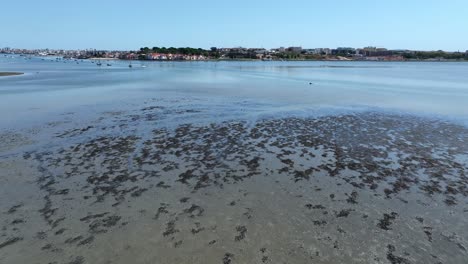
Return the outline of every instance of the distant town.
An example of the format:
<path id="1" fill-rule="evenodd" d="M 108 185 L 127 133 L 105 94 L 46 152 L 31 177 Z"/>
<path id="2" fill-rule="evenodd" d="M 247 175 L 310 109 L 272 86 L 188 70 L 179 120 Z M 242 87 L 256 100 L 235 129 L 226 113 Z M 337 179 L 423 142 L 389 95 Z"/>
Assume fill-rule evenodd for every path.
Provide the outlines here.
<path id="1" fill-rule="evenodd" d="M 189 61 L 212 60 L 321 60 L 338 60 L 345 61 L 349 60 L 358 61 L 409 61 L 413 60 L 442 61 L 459 61 L 468 60 L 468 50 L 464 52 L 433 51 L 401 50 L 392 50 L 384 48 L 373 47 L 355 48 L 348 47 L 328 48 L 314 48 L 310 49 L 299 47 L 283 47 L 271 49 L 235 47 L 233 48 L 221 48 L 213 47 L 209 49 L 193 48 L 188 48 L 143 47 L 138 50 L 130 51 L 104 50 L 89 49 L 83 50 L 24 49 L 12 48 L 0 48 L 0 54 L 19 54 L 39 56 L 54 56 L 66 58 L 85 59 L 108 59 L 137 60 L 156 60 L 165 61 L 172 60 Z"/>

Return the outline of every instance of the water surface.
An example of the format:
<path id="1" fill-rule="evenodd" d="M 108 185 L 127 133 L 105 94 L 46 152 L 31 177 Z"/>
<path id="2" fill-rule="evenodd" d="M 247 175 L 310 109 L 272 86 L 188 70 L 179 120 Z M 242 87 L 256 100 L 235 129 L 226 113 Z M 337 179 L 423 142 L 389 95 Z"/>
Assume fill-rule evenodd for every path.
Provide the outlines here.
<path id="1" fill-rule="evenodd" d="M 0 71 L 23 71 L 26 75 L 0 79 L 0 98 L 1 126 L 9 125 L 13 122 L 42 118 L 47 114 L 60 112 L 74 107 L 99 105 L 101 107 L 130 102 L 139 102 L 143 99 L 151 97 L 185 96 L 203 98 L 210 102 L 217 101 L 226 106 L 226 115 L 238 110 L 237 103 L 241 100 L 246 100 L 261 107 L 263 111 L 277 111 L 279 106 L 283 111 L 327 111 L 331 109 L 372 108 L 446 117 L 464 122 L 468 121 L 468 63 L 445 62 L 261 62 L 131 62 L 133 67 L 129 69 L 127 61 L 110 61 L 111 67 L 103 66 L 99 67 L 89 61 L 57 61 L 52 58 L 27 58 L 17 56 L 13 57 L 0 57 Z"/>

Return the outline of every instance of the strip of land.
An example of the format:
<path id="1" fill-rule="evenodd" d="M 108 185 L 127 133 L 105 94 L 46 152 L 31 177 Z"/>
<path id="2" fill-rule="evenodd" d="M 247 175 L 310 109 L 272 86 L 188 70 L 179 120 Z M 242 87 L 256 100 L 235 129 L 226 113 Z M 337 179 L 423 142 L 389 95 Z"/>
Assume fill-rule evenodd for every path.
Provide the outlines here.
<path id="1" fill-rule="evenodd" d="M 0 72 L 0 77 L 5 76 L 12 76 L 21 75 L 25 73 L 17 72 Z"/>

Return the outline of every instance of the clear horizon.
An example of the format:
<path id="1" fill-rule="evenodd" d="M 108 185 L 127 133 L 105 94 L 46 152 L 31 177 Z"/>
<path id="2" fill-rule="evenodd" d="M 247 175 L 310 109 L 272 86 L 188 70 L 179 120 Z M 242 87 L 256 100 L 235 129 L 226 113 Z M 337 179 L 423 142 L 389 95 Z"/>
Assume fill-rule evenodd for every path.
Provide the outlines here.
<path id="1" fill-rule="evenodd" d="M 235 47 L 272 48 L 294 46 L 301 46 L 305 48 L 323 48 L 376 46 L 391 49 L 430 50 L 458 51 L 465 52 L 468 48 L 468 37 L 463 33 L 467 24 L 468 2 L 460 0 L 453 0 L 442 2 L 433 0 L 427 1 L 416 0 L 409 2 L 398 0 L 388 3 L 376 3 L 370 0 L 346 1 L 338 1 L 314 3 L 307 1 L 294 0 L 287 3 L 276 1 L 265 2 L 240 0 L 233 4 L 223 4 L 213 0 L 202 0 L 195 3 L 186 1 L 177 4 L 171 3 L 157 3 L 147 0 L 139 1 L 138 5 L 130 6 L 124 1 L 102 1 L 96 2 L 85 0 L 78 3 L 66 3 L 56 0 L 48 0 L 39 2 L 27 1 L 29 3 L 9 2 L 2 4 L 4 12 L 0 18 L 0 24 L 11 25 L 3 29 L 0 47 L 34 49 L 81 49 L 136 50 L 142 47 L 191 47 L 208 49 L 212 47 Z"/>

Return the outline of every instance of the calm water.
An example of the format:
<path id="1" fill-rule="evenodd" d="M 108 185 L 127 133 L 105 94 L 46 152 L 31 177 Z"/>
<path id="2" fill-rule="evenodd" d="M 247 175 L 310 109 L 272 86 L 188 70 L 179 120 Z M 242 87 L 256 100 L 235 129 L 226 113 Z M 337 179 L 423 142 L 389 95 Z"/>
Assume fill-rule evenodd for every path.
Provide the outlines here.
<path id="1" fill-rule="evenodd" d="M 15 71 L 26 72 L 24 76 L 0 78 L 0 127 L 9 127 L 37 121 L 68 111 L 83 112 L 121 108 L 128 104 L 138 104 L 142 99 L 178 97 L 201 98 L 200 107 L 210 108 L 211 103 L 222 107 L 221 113 L 217 107 L 217 116 L 238 116 L 255 114 L 302 113 L 322 113 L 373 108 L 445 117 L 465 123 L 468 119 L 468 63 L 394 62 L 133 62 L 133 68 L 128 68 L 128 62 L 111 61 L 112 67 L 103 66 L 99 67 L 89 61 L 62 61 L 56 62 L 54 58 L 44 58 L 2 57 L 0 59 L 0 71 Z"/>

